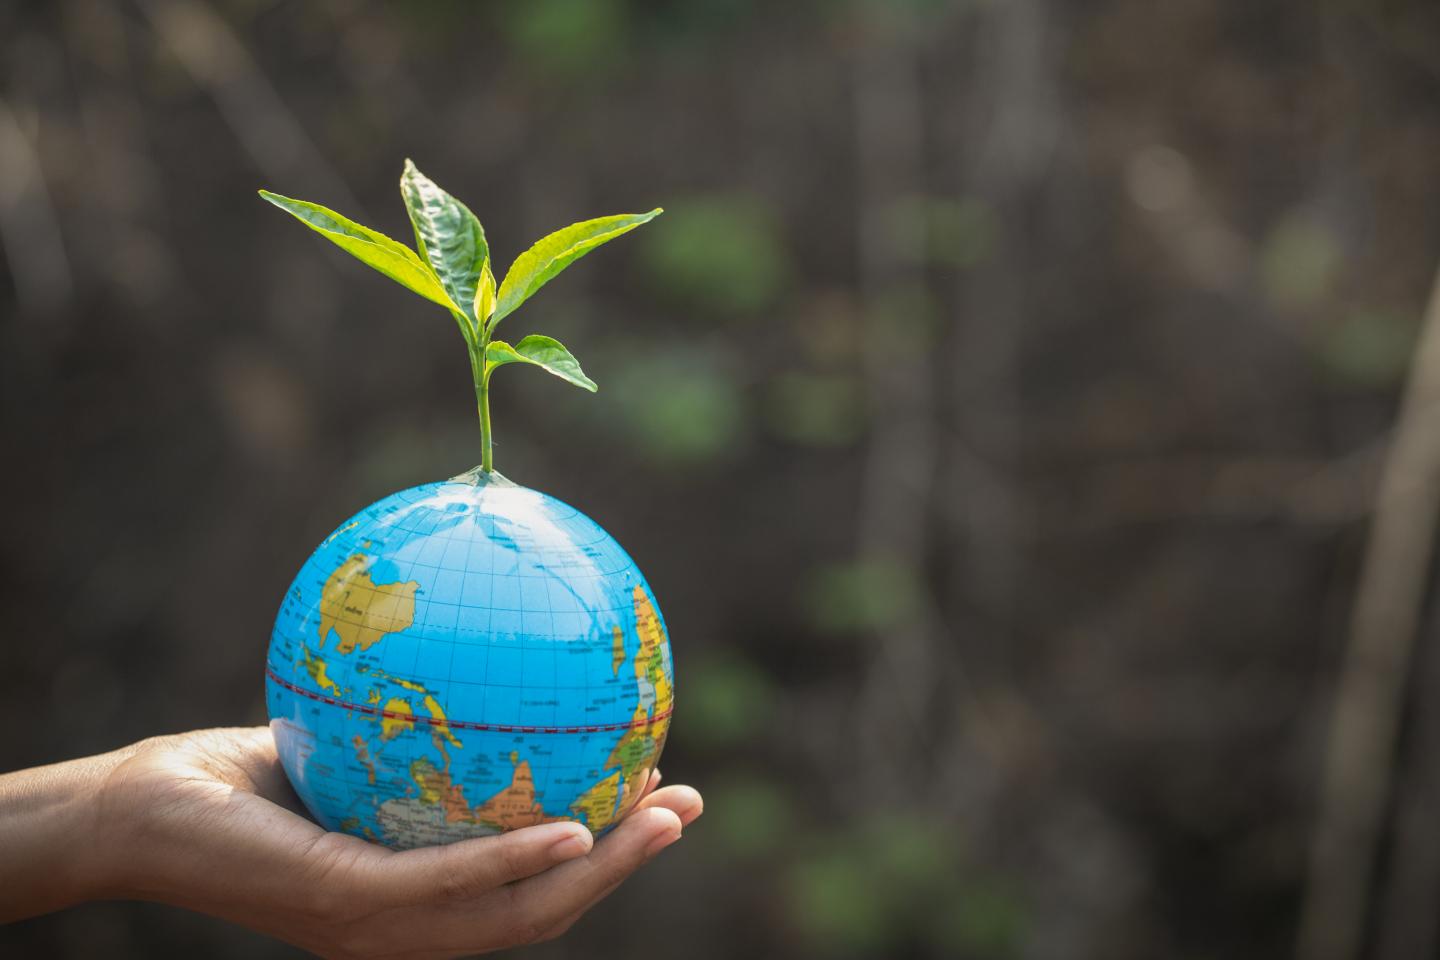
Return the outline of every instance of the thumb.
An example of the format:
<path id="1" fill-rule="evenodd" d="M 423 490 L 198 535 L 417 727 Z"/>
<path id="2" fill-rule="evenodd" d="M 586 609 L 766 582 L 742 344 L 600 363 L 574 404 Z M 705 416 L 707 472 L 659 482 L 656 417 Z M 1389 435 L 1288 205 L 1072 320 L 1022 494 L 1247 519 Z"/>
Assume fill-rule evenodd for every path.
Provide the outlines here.
<path id="1" fill-rule="evenodd" d="M 384 859 L 375 879 L 389 889 L 392 898 L 408 903 L 425 903 L 474 900 L 506 884 L 536 875 L 555 865 L 587 854 L 594 845 L 590 830 L 575 822 L 558 822 L 522 828 L 494 836 L 468 839 L 442 846 L 434 846 L 396 853 Z"/>

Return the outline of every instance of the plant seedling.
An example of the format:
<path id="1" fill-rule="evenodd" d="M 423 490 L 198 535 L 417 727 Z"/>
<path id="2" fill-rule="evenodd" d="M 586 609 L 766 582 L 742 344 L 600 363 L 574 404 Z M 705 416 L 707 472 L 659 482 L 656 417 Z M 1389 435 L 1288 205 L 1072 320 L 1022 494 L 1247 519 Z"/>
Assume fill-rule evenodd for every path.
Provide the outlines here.
<path id="1" fill-rule="evenodd" d="M 647 222 L 663 212 L 660 207 L 643 214 L 624 214 L 577 222 L 540 239 L 514 261 L 497 288 L 484 229 L 472 211 L 422 174 L 408 158 L 399 185 L 415 234 L 416 250 L 315 203 L 291 199 L 262 189 L 259 194 L 367 265 L 450 312 L 467 344 L 481 428 L 483 473 L 493 473 L 492 435 L 489 408 L 489 379 L 497 367 L 514 362 L 532 364 L 570 383 L 593 392 L 598 388 L 563 344 L 553 338 L 533 333 L 512 344 L 493 338 L 494 328 L 562 270 L 595 248 Z"/>

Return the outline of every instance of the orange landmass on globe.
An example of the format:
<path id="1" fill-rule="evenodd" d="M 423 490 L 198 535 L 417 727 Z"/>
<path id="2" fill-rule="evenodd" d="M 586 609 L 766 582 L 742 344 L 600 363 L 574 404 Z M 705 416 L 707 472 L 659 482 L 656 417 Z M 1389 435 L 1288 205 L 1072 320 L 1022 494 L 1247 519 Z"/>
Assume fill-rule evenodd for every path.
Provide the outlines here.
<path id="1" fill-rule="evenodd" d="M 484 802 L 471 808 L 465 799 L 462 785 L 454 784 L 448 771 L 439 769 L 428 759 L 420 758 L 412 762 L 410 772 L 420 791 L 420 801 L 432 804 L 443 804 L 447 821 L 475 822 L 507 830 L 563 819 L 547 816 L 536 800 L 533 775 L 528 761 L 520 760 L 517 753 L 512 752 L 510 758 L 514 767 L 510 784 Z"/>
<path id="2" fill-rule="evenodd" d="M 512 751 L 510 758 L 514 768 L 510 785 L 475 808 L 474 813 L 478 821 L 495 825 L 507 830 L 562 819 L 547 816 L 542 807 L 535 799 L 534 780 L 529 761 L 519 760 L 518 753 Z"/>
<path id="3" fill-rule="evenodd" d="M 415 611 L 415 595 L 420 585 L 415 581 L 375 584 L 367 572 L 372 558 L 356 553 L 332 573 L 323 587 L 319 608 L 321 616 L 318 632 L 322 647 L 332 631 L 337 635 L 336 652 L 347 655 L 357 648 L 366 650 L 386 635 L 406 629 L 413 623 Z"/>
<path id="4" fill-rule="evenodd" d="M 351 739 L 357 759 L 366 770 L 369 784 L 374 785 L 376 781 L 376 776 L 374 762 L 363 737 L 357 734 Z"/>
<path id="5" fill-rule="evenodd" d="M 411 763 L 410 772 L 420 790 L 420 800 L 425 803 L 444 805 L 447 821 L 470 821 L 474 819 L 467 805 L 461 786 L 453 783 L 448 772 L 436 768 L 432 762 L 425 758 L 418 758 Z"/>

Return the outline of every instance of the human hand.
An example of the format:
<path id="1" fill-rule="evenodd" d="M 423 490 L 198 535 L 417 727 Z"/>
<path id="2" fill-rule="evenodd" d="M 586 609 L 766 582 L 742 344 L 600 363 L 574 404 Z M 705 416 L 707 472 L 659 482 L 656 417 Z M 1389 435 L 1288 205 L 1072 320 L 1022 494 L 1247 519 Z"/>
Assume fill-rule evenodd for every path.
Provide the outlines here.
<path id="1" fill-rule="evenodd" d="M 0 858 L 0 904 L 0 919 L 10 919 L 100 897 L 156 900 L 221 917 L 332 958 L 461 956 L 553 938 L 678 836 L 703 810 L 699 794 L 683 785 L 658 789 L 658 770 L 632 813 L 600 842 L 575 822 L 547 824 L 443 846 L 396 852 L 344 834 L 327 832 L 306 817 L 279 763 L 268 727 L 208 730 L 148 740 L 110 755 L 0 776 L 0 837 L 18 856 Z M 22 891 L 15 883 L 30 861 L 52 865 L 50 881 Z"/>

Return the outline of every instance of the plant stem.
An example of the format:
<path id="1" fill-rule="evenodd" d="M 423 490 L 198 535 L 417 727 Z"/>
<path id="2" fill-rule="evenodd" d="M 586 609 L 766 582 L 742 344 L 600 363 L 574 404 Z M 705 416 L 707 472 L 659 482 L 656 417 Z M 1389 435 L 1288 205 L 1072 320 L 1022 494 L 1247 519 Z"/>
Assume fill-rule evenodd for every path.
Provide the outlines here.
<path id="1" fill-rule="evenodd" d="M 480 425 L 482 450 L 481 468 L 484 473 L 493 472 L 492 433 L 489 406 L 488 381 L 488 372 L 485 351 L 488 344 L 488 331 L 482 330 L 477 340 L 472 341 L 467 338 Z"/>
<path id="2" fill-rule="evenodd" d="M 482 471 L 488 473 L 493 471 L 493 458 L 488 385 L 483 369 L 484 361 L 482 356 L 482 369 L 481 382 L 477 389 L 477 398 L 481 428 L 482 444 Z"/>

